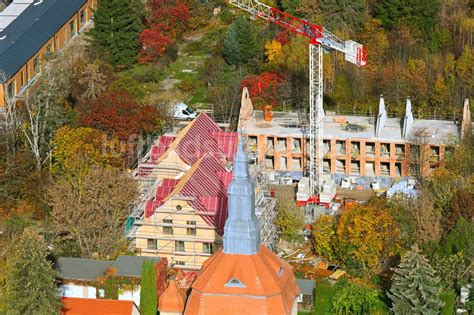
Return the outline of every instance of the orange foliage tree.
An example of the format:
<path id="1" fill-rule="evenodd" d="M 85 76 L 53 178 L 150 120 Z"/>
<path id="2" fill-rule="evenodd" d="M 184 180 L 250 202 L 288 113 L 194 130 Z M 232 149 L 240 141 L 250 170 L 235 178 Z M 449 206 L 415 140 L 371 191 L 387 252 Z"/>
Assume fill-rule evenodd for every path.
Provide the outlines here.
<path id="1" fill-rule="evenodd" d="M 80 124 L 105 132 L 111 136 L 115 136 L 121 140 L 128 140 L 131 136 L 143 133 L 150 133 L 155 131 L 159 123 L 159 114 L 154 106 L 138 104 L 128 92 L 119 91 L 103 93 L 100 97 L 87 103 L 83 103 L 78 107 L 79 121 Z"/>
<path id="2" fill-rule="evenodd" d="M 366 271 L 376 268 L 383 260 L 397 254 L 399 247 L 399 230 L 396 223 L 389 212 L 385 209 L 372 205 L 356 205 L 344 210 L 338 222 L 336 231 L 337 237 L 337 250 L 340 260 L 358 267 Z"/>
<path id="3" fill-rule="evenodd" d="M 247 87 L 254 103 L 262 106 L 270 104 L 275 105 L 278 103 L 277 92 L 280 85 L 285 81 L 283 77 L 279 74 L 274 72 L 265 72 L 258 75 L 250 75 L 241 82 L 241 87 Z"/>

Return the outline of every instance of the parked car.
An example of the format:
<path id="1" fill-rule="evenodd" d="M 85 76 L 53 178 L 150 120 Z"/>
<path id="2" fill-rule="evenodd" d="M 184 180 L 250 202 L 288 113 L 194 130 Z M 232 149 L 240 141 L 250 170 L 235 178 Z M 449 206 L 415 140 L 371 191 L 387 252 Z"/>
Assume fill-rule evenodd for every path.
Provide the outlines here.
<path id="1" fill-rule="evenodd" d="M 194 111 L 184 103 L 178 103 L 175 107 L 174 111 L 173 118 L 179 120 L 190 120 L 195 119 L 197 115 L 195 111 Z"/>

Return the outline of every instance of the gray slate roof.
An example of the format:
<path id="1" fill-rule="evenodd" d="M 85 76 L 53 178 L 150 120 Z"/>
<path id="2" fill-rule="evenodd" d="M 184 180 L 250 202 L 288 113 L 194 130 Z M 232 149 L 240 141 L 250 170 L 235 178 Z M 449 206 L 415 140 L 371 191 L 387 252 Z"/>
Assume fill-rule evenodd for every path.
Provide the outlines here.
<path id="1" fill-rule="evenodd" d="M 108 267 L 113 263 L 110 261 L 101 261 L 89 259 L 60 257 L 56 263 L 55 266 L 59 273 L 59 278 L 64 279 L 69 279 L 90 281 L 94 281 L 98 276 L 103 276 Z"/>
<path id="2" fill-rule="evenodd" d="M 116 275 L 120 276 L 137 277 L 141 277 L 141 268 L 144 261 L 153 261 L 157 262 L 161 259 L 158 257 L 132 256 L 127 256 L 121 255 L 116 258 L 115 262 L 111 265 L 117 269 Z"/>
<path id="3" fill-rule="evenodd" d="M 298 286 L 299 287 L 302 294 L 305 295 L 312 295 L 316 284 L 315 281 L 316 280 L 300 279 L 296 279 Z"/>
<path id="4" fill-rule="evenodd" d="M 98 277 L 103 276 L 109 267 L 113 267 L 117 269 L 117 271 L 114 275 L 128 277 L 141 277 L 141 270 L 143 262 L 149 260 L 157 262 L 161 259 L 157 257 L 131 256 L 119 255 L 115 261 L 105 261 L 89 259 L 76 258 L 60 257 L 56 262 L 55 267 L 59 272 L 58 278 L 63 279 L 90 281 L 94 281 Z"/>
<path id="5" fill-rule="evenodd" d="M 42 4 L 34 5 L 32 4 L 0 33 L 0 38 L 6 35 L 6 39 L 0 40 L 0 69 L 6 72 L 7 79 L 12 77 L 27 61 L 31 59 L 48 40 L 53 37 L 62 26 L 85 4 L 87 0 L 43 0 Z"/>

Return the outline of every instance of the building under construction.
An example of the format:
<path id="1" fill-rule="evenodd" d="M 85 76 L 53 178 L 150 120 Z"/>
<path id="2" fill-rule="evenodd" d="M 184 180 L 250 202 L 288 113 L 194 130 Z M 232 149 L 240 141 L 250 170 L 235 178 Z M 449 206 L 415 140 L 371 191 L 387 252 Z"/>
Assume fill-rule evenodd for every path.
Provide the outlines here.
<path id="1" fill-rule="evenodd" d="M 199 269 L 204 261 L 221 247 L 224 224 L 227 218 L 227 190 L 232 178 L 233 159 L 236 149 L 238 137 L 237 132 L 224 132 L 208 115 L 202 113 L 177 134 L 160 136 L 140 163 L 133 175 L 140 184 L 141 200 L 129 217 L 126 226 L 126 235 L 141 255 L 166 257 L 171 264 L 190 269 Z M 251 175 L 256 183 L 256 213 L 260 226 L 262 243 L 271 246 L 276 238 L 276 229 L 273 223 L 276 216 L 276 200 L 270 197 L 264 181 L 265 177 L 258 175 L 258 165 L 251 165 Z"/>
<path id="2" fill-rule="evenodd" d="M 373 117 L 337 115 L 326 111 L 323 121 L 323 173 L 335 177 L 354 176 L 377 177 L 388 177 L 427 176 L 433 168 L 437 167 L 445 154 L 466 133 L 470 133 L 472 124 L 468 101 L 465 102 L 462 121 L 414 119 L 411 110 L 411 103 L 408 98 L 405 116 L 400 118 L 388 118 L 383 98 L 381 98 L 378 115 Z M 271 176 L 287 176 L 299 180 L 308 167 L 309 159 L 309 142 L 308 129 L 304 119 L 297 112 L 280 112 L 266 113 L 253 109 L 249 98 L 243 105 L 240 114 L 239 127 L 247 137 L 248 149 Z"/>

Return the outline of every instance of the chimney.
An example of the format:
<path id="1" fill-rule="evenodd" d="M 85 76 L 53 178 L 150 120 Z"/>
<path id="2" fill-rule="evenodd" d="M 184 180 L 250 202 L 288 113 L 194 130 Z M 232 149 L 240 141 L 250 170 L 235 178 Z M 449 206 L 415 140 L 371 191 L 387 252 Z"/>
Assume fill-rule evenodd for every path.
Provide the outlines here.
<path id="1" fill-rule="evenodd" d="M 386 112 L 384 100 L 383 95 L 381 95 L 379 103 L 379 108 L 378 115 L 377 119 L 376 124 L 375 136 L 378 137 L 380 136 L 381 132 L 385 125 L 387 120 L 387 112 Z"/>
<path id="2" fill-rule="evenodd" d="M 461 140 L 467 139 L 471 135 L 472 131 L 472 121 L 469 104 L 469 100 L 465 98 L 463 110 L 463 114 L 461 126 Z"/>
<path id="3" fill-rule="evenodd" d="M 405 116 L 403 120 L 403 126 L 402 137 L 405 139 L 407 139 L 410 134 L 413 124 L 414 121 L 411 106 L 411 101 L 409 97 L 407 99 L 406 107 Z"/>

